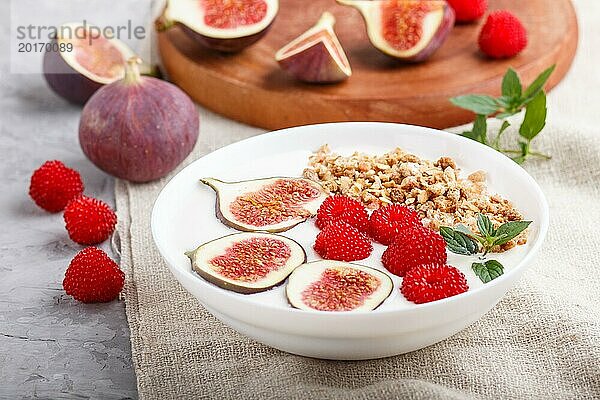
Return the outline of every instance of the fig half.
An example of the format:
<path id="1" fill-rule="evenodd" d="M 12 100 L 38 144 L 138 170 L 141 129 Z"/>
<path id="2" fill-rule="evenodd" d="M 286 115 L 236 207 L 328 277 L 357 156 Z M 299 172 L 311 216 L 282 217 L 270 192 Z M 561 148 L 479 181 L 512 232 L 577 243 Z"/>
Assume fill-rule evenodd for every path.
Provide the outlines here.
<path id="1" fill-rule="evenodd" d="M 44 76 L 50 88 L 59 95 L 69 101 L 78 104 L 83 104 L 102 86 L 124 78 L 126 61 L 136 54 L 124 43 L 118 39 L 104 37 L 97 28 L 83 23 L 68 23 L 60 26 L 56 32 L 65 34 L 53 39 L 51 46 L 47 46 L 50 51 L 45 52 L 43 62 Z M 149 66 L 141 66 L 142 73 L 149 74 L 155 74 Z"/>
<path id="2" fill-rule="evenodd" d="M 224 52 L 237 52 L 249 46 L 259 40 L 267 32 L 278 12 L 279 0 L 169 0 L 163 13 L 156 23 L 157 30 L 162 31 L 168 29 L 176 24 L 180 25 L 190 38 L 205 47 Z"/>
<path id="3" fill-rule="evenodd" d="M 352 73 L 350 65 L 346 55 L 333 29 L 335 18 L 331 13 L 325 12 L 314 26 L 276 52 L 275 58 L 281 68 L 299 80 L 306 82 L 319 83 L 328 83 L 337 82 L 347 79 Z"/>
<path id="4" fill-rule="evenodd" d="M 290 276 L 286 288 L 286 294 L 289 302 L 293 307 L 306 310 L 355 312 L 360 311 L 369 311 L 375 309 L 391 294 L 394 284 L 388 275 L 376 269 L 356 264 L 338 261 L 323 260 L 304 264 L 295 269 Z"/>
<path id="5" fill-rule="evenodd" d="M 238 230 L 252 232 L 256 231 L 279 232 L 288 230 L 316 214 L 319 207 L 328 195 L 324 188 L 315 182 L 302 178 L 275 177 L 237 182 L 225 182 L 212 178 L 204 178 L 199 181 L 214 189 L 217 195 L 216 208 L 217 217 L 226 225 Z"/>
<path id="6" fill-rule="evenodd" d="M 261 292 L 269 289 L 283 282 L 294 269 L 306 261 L 306 255 L 302 247 L 294 240 L 278 235 L 266 233 L 236 233 L 211 241 L 186 254 L 190 258 L 193 270 L 206 280 L 224 289 L 246 294 Z"/>
<path id="7" fill-rule="evenodd" d="M 346 5 L 356 8 L 362 15 L 365 22 L 368 36 L 371 42 L 377 49 L 390 56 L 406 61 L 419 62 L 428 58 L 443 44 L 453 27 L 455 20 L 455 14 L 452 8 L 444 0 L 337 0 L 338 4 Z"/>

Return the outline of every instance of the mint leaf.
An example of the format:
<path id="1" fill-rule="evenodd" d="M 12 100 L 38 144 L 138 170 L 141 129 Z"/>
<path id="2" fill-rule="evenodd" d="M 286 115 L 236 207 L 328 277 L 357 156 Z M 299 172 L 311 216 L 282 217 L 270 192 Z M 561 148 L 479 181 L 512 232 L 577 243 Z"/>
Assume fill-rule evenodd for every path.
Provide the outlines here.
<path id="1" fill-rule="evenodd" d="M 482 114 L 486 116 L 494 113 L 498 111 L 498 104 L 495 98 L 487 95 L 478 95 L 473 94 L 469 95 L 465 95 L 452 98 L 450 100 L 453 104 L 459 107 L 472 111 L 477 114 Z"/>
<path id="2" fill-rule="evenodd" d="M 507 108 L 511 107 L 514 101 L 514 98 L 507 96 L 503 95 L 497 98 L 496 97 L 496 102 L 502 107 Z"/>
<path id="3" fill-rule="evenodd" d="M 518 142 L 520 151 L 521 151 L 521 155 L 513 157 L 512 160 L 519 164 L 522 164 L 525 160 L 527 156 L 529 153 L 529 142 L 520 141 Z"/>
<path id="4" fill-rule="evenodd" d="M 466 255 L 471 255 L 476 254 L 479 250 L 479 246 L 476 240 L 461 232 L 455 230 L 449 227 L 440 227 L 440 233 L 445 240 L 448 248 L 452 252 L 457 254 Z"/>
<path id="5" fill-rule="evenodd" d="M 483 283 L 487 283 L 495 279 L 500 276 L 504 273 L 503 267 L 501 263 L 495 260 L 489 260 L 484 263 L 480 263 L 476 262 L 472 264 L 472 268 L 476 275 L 480 278 Z"/>
<path id="6" fill-rule="evenodd" d="M 500 113 L 495 116 L 496 119 L 500 119 L 501 120 L 514 115 L 520 112 L 522 110 L 518 109 L 513 112 L 509 112 L 507 111 Z"/>
<path id="7" fill-rule="evenodd" d="M 493 225 L 490 219 L 486 215 L 479 213 L 477 215 L 477 226 L 481 235 L 482 235 L 487 238 L 495 236 L 495 230 Z"/>
<path id="8" fill-rule="evenodd" d="M 502 83 L 502 95 L 507 98 L 512 100 L 513 99 L 520 99 L 522 94 L 522 86 L 519 78 L 516 72 L 510 67 L 504 76 Z M 513 103 L 509 100 L 508 103 L 508 107 Z"/>
<path id="9" fill-rule="evenodd" d="M 501 144 L 500 141 L 502 135 L 509 126 L 510 128 L 510 124 L 508 121 L 504 120 L 494 140 L 493 144 L 493 148 L 497 149 L 498 150 L 499 149 Z"/>
<path id="10" fill-rule="evenodd" d="M 510 128 L 510 123 L 507 121 L 503 121 L 502 125 L 499 131 L 498 135 L 501 135 L 509 126 Z"/>
<path id="11" fill-rule="evenodd" d="M 528 140 L 535 138 L 544 127 L 546 123 L 547 108 L 546 107 L 546 97 L 544 92 L 540 91 L 530 103 L 526 107 L 526 111 L 525 116 L 519 131 L 520 135 Z"/>
<path id="12" fill-rule="evenodd" d="M 529 146 L 530 146 L 529 142 L 521 141 L 519 141 L 518 144 L 519 144 L 519 148 L 523 157 L 526 157 L 529 153 Z"/>
<path id="13" fill-rule="evenodd" d="M 481 143 L 487 144 L 487 121 L 485 115 L 478 114 L 474 122 L 473 126 L 472 131 L 464 131 L 461 135 Z"/>
<path id="14" fill-rule="evenodd" d="M 501 225 L 496 231 L 494 245 L 501 245 L 506 243 L 511 240 L 517 236 L 527 228 L 533 221 L 511 221 Z"/>
<path id="15" fill-rule="evenodd" d="M 519 164 L 519 165 L 524 163 L 526 158 L 527 157 L 520 155 L 522 156 L 511 157 L 511 158 L 515 163 Z"/>
<path id="16" fill-rule="evenodd" d="M 465 234 L 470 237 L 473 237 L 473 239 L 476 235 L 466 226 L 462 224 L 458 224 L 453 228 L 454 230 Z"/>
<path id="17" fill-rule="evenodd" d="M 542 72 L 526 90 L 523 94 L 524 103 L 526 103 L 533 99 L 543 88 L 545 84 L 554 70 L 557 65 L 554 65 Z"/>
<path id="18" fill-rule="evenodd" d="M 544 87 L 556 66 L 552 66 L 544 71 L 525 89 L 518 75 L 512 68 L 508 69 L 503 77 L 501 88 L 502 95 L 496 98 L 488 95 L 472 94 L 454 97 L 450 99 L 451 103 L 457 106 L 471 111 L 477 114 L 471 130 L 462 132 L 461 135 L 486 145 L 506 155 L 519 164 L 524 163 L 530 155 L 550 160 L 550 156 L 538 152 L 530 151 L 531 142 L 545 128 L 547 113 Z M 525 112 L 519 130 L 521 140 L 517 139 L 519 149 L 503 148 L 500 138 L 510 125 L 506 118 L 513 116 L 520 115 L 524 108 Z M 492 128 L 488 131 L 486 117 L 493 117 L 503 122 L 499 129 Z M 489 250 L 490 241 L 478 236 L 472 236 L 484 245 L 484 250 Z"/>
<path id="19" fill-rule="evenodd" d="M 463 136 L 475 141 L 480 142 L 480 137 L 479 133 L 471 131 L 465 131 L 461 133 L 461 136 Z"/>
<path id="20" fill-rule="evenodd" d="M 483 245 L 487 244 L 486 243 L 486 239 L 480 235 L 478 235 L 474 233 L 466 226 L 462 224 L 457 224 L 453 229 L 458 232 L 462 233 L 471 238 L 479 242 Z"/>
<path id="21" fill-rule="evenodd" d="M 478 114 L 474 122 L 473 127 L 473 134 L 480 138 L 478 140 L 482 143 L 486 144 L 487 142 L 487 123 L 486 116 L 481 114 Z"/>

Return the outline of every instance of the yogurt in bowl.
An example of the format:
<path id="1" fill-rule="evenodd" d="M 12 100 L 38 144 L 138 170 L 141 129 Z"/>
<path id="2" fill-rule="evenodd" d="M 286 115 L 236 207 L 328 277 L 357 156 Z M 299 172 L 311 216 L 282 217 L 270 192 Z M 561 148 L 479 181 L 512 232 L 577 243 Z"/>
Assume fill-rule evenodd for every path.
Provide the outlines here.
<path id="1" fill-rule="evenodd" d="M 225 147 L 199 159 L 177 174 L 162 190 L 154 206 L 151 223 L 155 243 L 175 277 L 212 314 L 241 333 L 273 347 L 293 353 L 318 358 L 351 360 L 384 357 L 416 350 L 440 341 L 465 328 L 491 309 L 516 282 L 536 255 L 546 235 L 549 221 L 548 207 L 544 195 L 535 181 L 519 166 L 507 157 L 484 145 L 450 133 L 422 127 L 385 123 L 362 123 L 350 122 L 303 126 L 264 134 Z M 277 176 L 300 177 L 310 155 L 326 142 L 338 153 L 348 155 L 356 151 L 380 155 L 398 147 L 432 161 L 444 157 L 452 158 L 465 176 L 480 170 L 486 171 L 488 190 L 512 201 L 525 219 L 533 222 L 528 229 L 528 243 L 493 256 L 504 266 L 504 274 L 485 284 L 470 268 L 474 258 L 448 253 L 448 263 L 464 273 L 469 287 L 468 292 L 425 304 L 416 304 L 407 300 L 399 290 L 403 278 L 389 273 L 382 265 L 381 258 L 385 246 L 375 243 L 372 255 L 356 263 L 379 270 L 390 276 L 393 286 L 390 294 L 375 310 L 362 312 L 330 312 L 297 309 L 291 306 L 285 292 L 285 283 L 260 293 L 244 294 L 228 291 L 203 279 L 194 271 L 185 252 L 196 248 L 201 244 L 237 232 L 222 223 L 215 215 L 215 193 L 199 183 L 199 178 L 214 177 L 231 182 Z M 280 234 L 293 240 L 304 248 L 308 262 L 321 260 L 312 247 L 319 228 L 310 220 Z"/>

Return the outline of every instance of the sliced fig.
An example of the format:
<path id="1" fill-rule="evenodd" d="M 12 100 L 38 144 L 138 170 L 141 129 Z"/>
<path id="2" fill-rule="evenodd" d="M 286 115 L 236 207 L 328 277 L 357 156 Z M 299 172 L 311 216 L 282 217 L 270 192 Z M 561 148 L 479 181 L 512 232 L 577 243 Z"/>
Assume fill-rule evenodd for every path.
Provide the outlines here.
<path id="1" fill-rule="evenodd" d="M 236 182 L 225 182 L 212 178 L 206 178 L 199 180 L 214 189 L 217 195 L 216 209 L 217 217 L 225 224 L 237 230 L 253 232 L 254 231 L 280 232 L 290 229 L 298 224 L 315 215 L 319 207 L 329 194 L 317 183 L 303 178 L 276 177 Z"/>
<path id="2" fill-rule="evenodd" d="M 50 88 L 59 95 L 72 103 L 83 104 L 102 86 L 124 78 L 126 61 L 136 54 L 123 42 L 115 38 L 108 38 L 99 34 L 100 30 L 91 30 L 92 26 L 81 23 L 68 23 L 60 26 L 57 31 L 65 36 L 57 36 L 47 48 L 53 50 L 45 52 L 43 63 L 44 76 Z M 151 68 L 142 65 L 142 73 L 150 73 Z"/>
<path id="3" fill-rule="evenodd" d="M 445 0 L 337 0 L 338 3 L 356 8 L 362 15 L 366 25 L 368 37 L 373 45 L 382 52 L 390 56 L 407 61 L 417 62 L 425 60 L 430 56 L 443 44 L 453 27 L 455 20 L 455 13 Z"/>
<path id="4" fill-rule="evenodd" d="M 206 280 L 224 289 L 246 294 L 261 292 L 269 289 L 283 282 L 294 269 L 306 261 L 306 255 L 302 247 L 294 240 L 278 235 L 267 233 L 252 233 L 246 232 L 229 235 L 209 242 L 186 254 L 190 258 L 193 270 Z"/>
<path id="5" fill-rule="evenodd" d="M 369 311 L 378 307 L 391 294 L 393 287 L 393 282 L 388 275 L 376 269 L 356 264 L 338 261 L 324 260 L 303 264 L 294 270 L 290 276 L 286 288 L 286 294 L 289 302 L 293 307 L 306 310 L 331 311 Z"/>
<path id="6" fill-rule="evenodd" d="M 159 31 L 166 30 L 176 24 L 180 25 L 188 36 L 203 46 L 212 49 L 225 52 L 237 52 L 249 46 L 259 40 L 269 29 L 278 12 L 279 0 L 169 0 L 163 14 L 156 22 L 156 26 Z"/>
<path id="7" fill-rule="evenodd" d="M 338 82 L 347 79 L 352 73 L 350 65 L 346 55 L 333 29 L 335 18 L 331 13 L 325 12 L 314 26 L 276 52 L 275 58 L 281 68 L 299 80 L 307 82 L 322 83 Z"/>

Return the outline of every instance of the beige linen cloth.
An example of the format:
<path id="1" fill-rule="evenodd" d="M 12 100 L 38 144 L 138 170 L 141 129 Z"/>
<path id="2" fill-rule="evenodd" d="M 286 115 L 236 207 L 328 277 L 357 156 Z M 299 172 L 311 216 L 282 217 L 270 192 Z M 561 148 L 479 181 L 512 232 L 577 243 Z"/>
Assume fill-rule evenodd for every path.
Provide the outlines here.
<path id="1" fill-rule="evenodd" d="M 582 38 L 576 63 L 567 79 L 551 94 L 548 126 L 535 143 L 536 148 L 553 155 L 552 161 L 530 161 L 525 166 L 543 188 L 550 204 L 551 226 L 547 240 L 538 258 L 515 288 L 491 311 L 471 327 L 442 342 L 419 351 L 379 360 L 355 362 L 337 362 L 311 359 L 285 353 L 260 344 L 237 333 L 214 318 L 174 280 L 153 244 L 149 223 L 152 204 L 166 180 L 144 185 L 116 182 L 116 195 L 122 251 L 121 264 L 127 275 L 125 297 L 140 399 L 238 398 L 243 399 L 285 398 L 356 399 L 463 399 L 467 398 L 562 399 L 600 398 L 600 130 L 600 74 L 599 70 L 600 6 L 596 0 L 576 2 L 581 21 Z M 200 142 L 187 162 L 229 143 L 262 132 L 202 111 Z"/>

